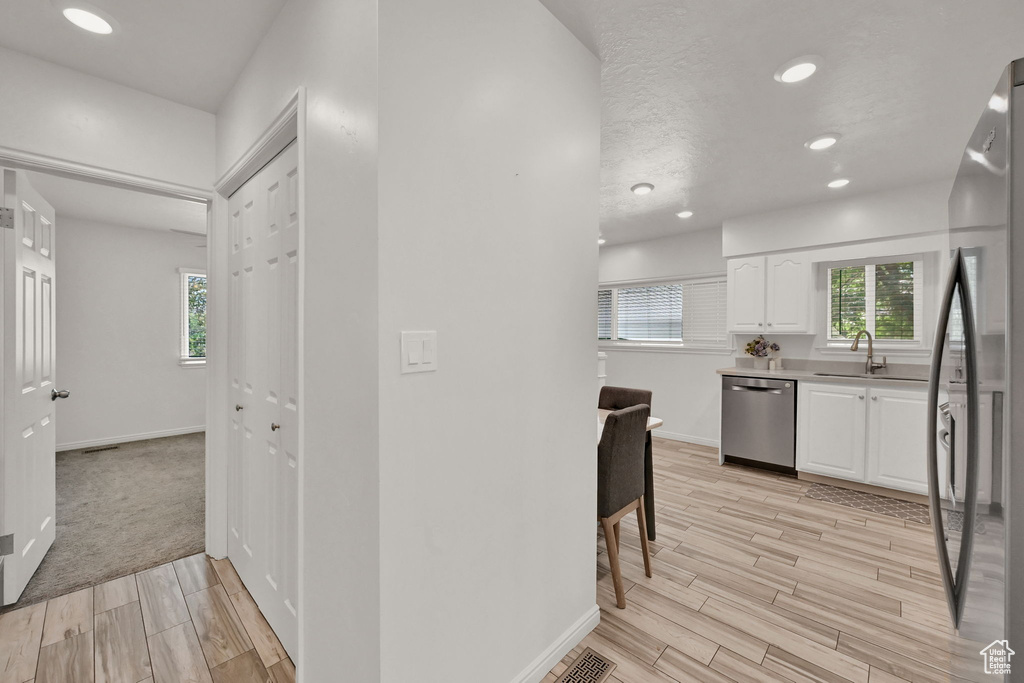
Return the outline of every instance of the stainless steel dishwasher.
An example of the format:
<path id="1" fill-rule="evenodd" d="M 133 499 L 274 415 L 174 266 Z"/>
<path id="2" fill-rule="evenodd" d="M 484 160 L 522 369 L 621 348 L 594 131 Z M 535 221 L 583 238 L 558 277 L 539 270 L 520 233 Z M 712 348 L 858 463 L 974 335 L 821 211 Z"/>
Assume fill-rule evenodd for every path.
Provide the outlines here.
<path id="1" fill-rule="evenodd" d="M 724 376 L 722 388 L 721 449 L 724 461 L 795 474 L 796 418 L 796 381 L 790 380 L 729 376 Z"/>

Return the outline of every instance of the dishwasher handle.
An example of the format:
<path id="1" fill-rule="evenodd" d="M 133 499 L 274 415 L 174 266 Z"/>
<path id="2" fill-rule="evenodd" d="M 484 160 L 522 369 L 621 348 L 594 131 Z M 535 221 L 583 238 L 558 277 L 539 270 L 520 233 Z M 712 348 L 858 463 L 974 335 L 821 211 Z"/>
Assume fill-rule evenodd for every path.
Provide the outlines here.
<path id="1" fill-rule="evenodd" d="M 788 380 L 758 377 L 726 376 L 723 379 L 723 391 L 746 391 L 781 395 L 793 393 L 795 384 L 794 380 Z"/>
<path id="2" fill-rule="evenodd" d="M 767 387 L 734 385 L 730 387 L 730 391 L 741 391 L 763 393 L 767 394 L 782 395 L 784 390 Z"/>

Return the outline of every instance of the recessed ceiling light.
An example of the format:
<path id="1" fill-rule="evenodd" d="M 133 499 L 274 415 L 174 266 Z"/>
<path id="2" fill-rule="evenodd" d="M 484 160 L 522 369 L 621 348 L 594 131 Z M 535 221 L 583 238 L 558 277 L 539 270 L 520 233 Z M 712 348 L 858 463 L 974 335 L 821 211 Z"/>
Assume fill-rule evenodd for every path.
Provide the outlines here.
<path id="1" fill-rule="evenodd" d="M 638 195 L 645 195 L 653 191 L 654 187 L 651 183 L 639 183 L 631 187 L 632 192 Z"/>
<path id="2" fill-rule="evenodd" d="M 87 10 L 75 7 L 70 7 L 63 10 L 63 14 L 67 20 L 79 27 L 87 31 L 94 33 L 106 35 L 113 33 L 113 28 L 110 22 L 94 13 Z"/>
<path id="3" fill-rule="evenodd" d="M 805 143 L 805 146 L 810 149 L 816 151 L 827 149 L 836 144 L 841 137 L 838 133 L 830 133 L 815 137 Z"/>
<path id="4" fill-rule="evenodd" d="M 842 178 L 834 180 L 828 183 L 828 188 L 836 189 L 844 187 L 850 183 L 849 179 Z"/>
<path id="5" fill-rule="evenodd" d="M 606 239 L 602 237 L 599 237 L 597 241 L 598 246 L 603 245 L 606 243 Z"/>
<path id="6" fill-rule="evenodd" d="M 685 210 L 680 212 L 679 211 L 676 215 L 680 218 L 684 219 L 689 218 L 693 216 L 693 212 L 689 210 Z"/>
<path id="7" fill-rule="evenodd" d="M 795 83 L 804 80 L 814 74 L 821 60 L 820 57 L 813 55 L 806 55 L 787 62 L 780 67 L 775 73 L 774 77 L 776 81 L 784 83 Z"/>

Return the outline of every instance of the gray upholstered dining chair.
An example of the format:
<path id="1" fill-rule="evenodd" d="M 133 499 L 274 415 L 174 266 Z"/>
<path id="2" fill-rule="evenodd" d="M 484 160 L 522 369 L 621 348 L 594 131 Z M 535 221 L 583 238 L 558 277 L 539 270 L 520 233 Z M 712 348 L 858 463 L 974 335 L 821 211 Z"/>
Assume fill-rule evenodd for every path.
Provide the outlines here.
<path id="1" fill-rule="evenodd" d="M 643 404 L 651 406 L 652 392 L 648 390 L 609 386 L 604 386 L 600 389 L 598 408 L 615 411 L 632 406 Z"/>
<path id="2" fill-rule="evenodd" d="M 602 386 L 599 396 L 598 408 L 613 411 L 641 404 L 652 406 L 652 392 L 648 390 L 610 386 Z M 645 513 L 648 526 L 648 538 L 654 541 L 656 537 L 653 469 L 653 445 L 650 431 L 646 435 L 644 456 L 645 460 Z"/>
<path id="3" fill-rule="evenodd" d="M 646 430 L 650 409 L 645 403 L 608 413 L 598 448 L 598 518 L 603 526 L 618 608 L 625 608 L 626 604 L 619 561 L 619 521 L 629 513 L 636 510 L 646 576 L 652 576 L 643 501 L 645 487 L 644 466 L 644 447 Z"/>

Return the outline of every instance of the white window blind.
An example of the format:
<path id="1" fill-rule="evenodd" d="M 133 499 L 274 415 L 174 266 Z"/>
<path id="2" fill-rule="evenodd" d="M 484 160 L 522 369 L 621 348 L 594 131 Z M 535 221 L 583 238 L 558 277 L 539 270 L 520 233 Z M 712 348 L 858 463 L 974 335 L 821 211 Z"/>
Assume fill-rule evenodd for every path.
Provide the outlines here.
<path id="1" fill-rule="evenodd" d="M 618 339 L 637 341 L 682 341 L 682 286 L 678 284 L 669 284 L 638 287 L 624 288 L 618 289 L 618 305 L 617 318 Z"/>
<path id="2" fill-rule="evenodd" d="M 862 329 L 867 329 L 877 340 L 920 341 L 923 334 L 923 310 L 922 261 L 857 264 L 830 268 L 828 272 L 830 294 L 829 299 L 829 339 L 844 340 L 852 338 Z"/>
<path id="3" fill-rule="evenodd" d="M 613 316 L 612 303 L 612 289 L 598 290 L 598 339 L 605 340 L 610 340 L 612 336 L 612 320 Z"/>
<path id="4" fill-rule="evenodd" d="M 658 345 L 702 348 L 725 348 L 729 340 L 726 323 L 726 280 L 723 276 L 618 288 L 614 287 L 598 289 L 598 336 L 600 340 L 615 342 L 654 342 Z"/>
<path id="5" fill-rule="evenodd" d="M 724 345 L 727 341 L 726 306 L 727 281 L 722 279 L 682 282 L 682 342 L 699 345 L 714 346 Z"/>
<path id="6" fill-rule="evenodd" d="M 955 346 L 965 344 L 965 332 L 963 324 L 963 314 L 959 296 L 961 292 L 957 291 L 950 313 L 949 328 L 950 341 Z M 976 324 L 978 319 L 979 312 L 978 307 L 978 294 L 977 277 L 978 255 L 965 255 L 965 261 L 972 308 Z"/>

